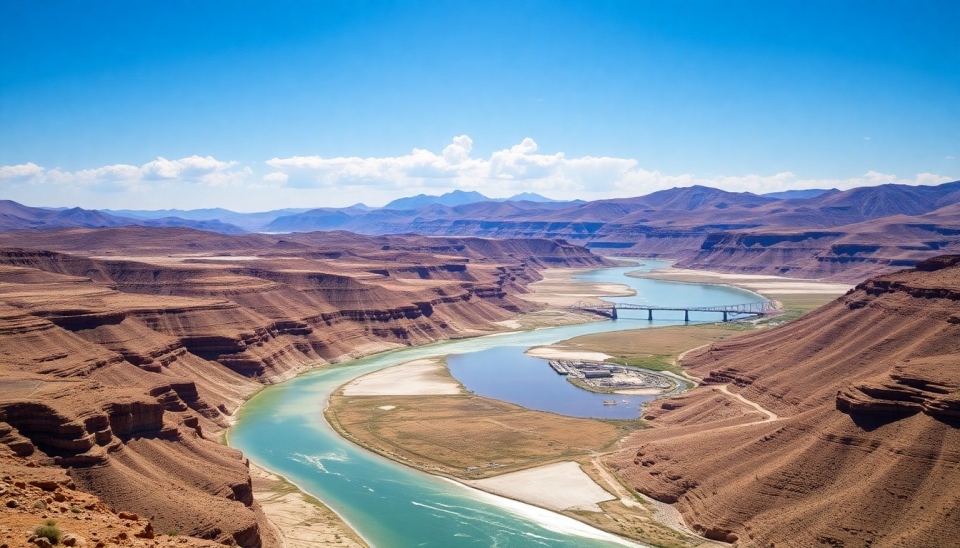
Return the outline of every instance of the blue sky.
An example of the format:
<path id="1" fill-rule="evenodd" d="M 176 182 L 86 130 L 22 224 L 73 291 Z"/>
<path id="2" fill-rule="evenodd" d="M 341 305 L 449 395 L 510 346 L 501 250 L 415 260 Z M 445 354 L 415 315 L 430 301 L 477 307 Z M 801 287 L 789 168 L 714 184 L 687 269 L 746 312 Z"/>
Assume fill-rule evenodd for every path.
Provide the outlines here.
<path id="1" fill-rule="evenodd" d="M 530 189 L 559 199 L 627 196 L 696 183 L 757 192 L 820 186 L 846 187 L 893 182 L 932 184 L 960 178 L 960 2 L 820 2 L 652 1 L 432 2 L 37 2 L 0 0 L 0 196 L 32 205 L 139 208 L 224 206 L 239 210 L 366 203 L 378 206 L 397 196 L 463 188 L 501 197 Z"/>

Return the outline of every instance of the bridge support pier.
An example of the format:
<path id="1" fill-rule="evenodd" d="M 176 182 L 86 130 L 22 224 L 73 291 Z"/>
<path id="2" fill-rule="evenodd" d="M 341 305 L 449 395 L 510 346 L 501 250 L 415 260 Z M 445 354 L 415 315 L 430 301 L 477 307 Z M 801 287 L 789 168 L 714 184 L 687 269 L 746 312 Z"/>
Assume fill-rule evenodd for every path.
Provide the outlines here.
<path id="1" fill-rule="evenodd" d="M 614 320 L 618 319 L 618 315 L 616 306 L 615 305 L 612 309 L 611 318 Z"/>
<path id="2" fill-rule="evenodd" d="M 652 309 L 648 309 L 648 321 L 652 321 L 653 319 Z"/>
<path id="3" fill-rule="evenodd" d="M 689 310 L 684 310 L 685 314 L 684 322 L 689 322 Z"/>
<path id="4" fill-rule="evenodd" d="M 728 312 L 724 311 L 723 314 L 723 322 L 727 322 L 728 320 Z"/>

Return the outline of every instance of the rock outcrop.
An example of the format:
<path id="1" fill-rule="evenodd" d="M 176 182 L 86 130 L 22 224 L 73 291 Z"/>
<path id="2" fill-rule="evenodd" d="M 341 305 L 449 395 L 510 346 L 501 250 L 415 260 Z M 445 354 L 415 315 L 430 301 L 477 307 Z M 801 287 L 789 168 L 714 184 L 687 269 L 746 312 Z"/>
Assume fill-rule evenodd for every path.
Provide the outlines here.
<path id="1" fill-rule="evenodd" d="M 289 378 L 306 368 L 405 345 L 501 329 L 495 323 L 534 306 L 517 297 L 544 266 L 602 266 L 606 261 L 581 248 L 554 241 L 497 241 L 466 238 L 366 237 L 346 233 L 279 237 L 258 235 L 228 236 L 188 230 L 131 228 L 19 234 L 16 248 L 0 249 L 0 449 L 35 466 L 66 470 L 73 486 L 118 509 L 148 517 L 155 529 L 249 548 L 276 544 L 253 496 L 247 463 L 240 453 L 210 440 L 229 423 L 229 415 L 260 386 Z"/>
<path id="2" fill-rule="evenodd" d="M 636 433 L 628 440 L 629 450 L 607 461 L 629 485 L 658 500 L 675 504 L 688 524 L 706 536 L 743 546 L 945 546 L 960 538 L 960 405 L 960 322 L 956 321 L 960 283 L 960 257 L 952 256 L 919 263 L 918 268 L 870 279 L 827 306 L 786 325 L 719 342 L 683 363 L 692 373 L 707 380 L 705 385 L 646 413 L 654 428 Z M 725 406 L 718 384 L 777 415 L 772 421 L 728 399 Z"/>

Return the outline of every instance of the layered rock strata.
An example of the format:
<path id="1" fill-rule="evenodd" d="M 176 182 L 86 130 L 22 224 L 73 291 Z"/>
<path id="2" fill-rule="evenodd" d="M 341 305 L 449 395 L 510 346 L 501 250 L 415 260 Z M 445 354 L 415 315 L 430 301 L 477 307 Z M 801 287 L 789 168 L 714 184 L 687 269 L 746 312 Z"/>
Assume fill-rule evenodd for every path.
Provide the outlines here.
<path id="1" fill-rule="evenodd" d="M 649 421 L 658 427 L 636 433 L 628 441 L 630 449 L 608 460 L 630 486 L 661 501 L 676 505 L 689 525 L 706 536 L 744 546 L 945 546 L 960 537 L 960 360 L 960 257 L 952 256 L 921 262 L 916 269 L 870 279 L 827 306 L 785 326 L 719 342 L 698 355 L 686 358 L 684 366 L 703 379 L 705 385 L 647 411 Z M 724 389 L 768 411 L 766 417 L 723 393 Z"/>
<path id="2" fill-rule="evenodd" d="M 240 453 L 211 440 L 229 423 L 229 415 L 261 385 L 286 379 L 309 367 L 405 345 L 498 330 L 496 323 L 533 306 L 517 297 L 546 265 L 599 266 L 606 262 L 581 248 L 551 241 L 517 242 L 470 239 L 402 237 L 368 238 L 354 235 L 228 236 L 186 230 L 133 228 L 20 235 L 16 248 L 0 249 L 0 449 L 36 465 L 65 470 L 73 486 L 116 508 L 146 516 L 157 529 L 250 548 L 277 543 L 253 497 L 248 465 Z"/>

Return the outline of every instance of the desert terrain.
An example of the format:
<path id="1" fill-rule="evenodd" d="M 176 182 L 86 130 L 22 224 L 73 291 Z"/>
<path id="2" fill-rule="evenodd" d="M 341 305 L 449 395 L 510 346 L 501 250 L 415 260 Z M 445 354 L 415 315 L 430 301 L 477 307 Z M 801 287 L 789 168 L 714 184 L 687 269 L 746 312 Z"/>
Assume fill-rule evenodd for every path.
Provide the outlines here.
<path id="1" fill-rule="evenodd" d="M 226 235 L 189 229 L 133 227 L 0 234 L 0 311 L 2 318 L 0 426 L 4 490 L 16 501 L 3 510 L 11 539 L 52 518 L 70 535 L 101 539 L 123 514 L 136 533 L 114 539 L 135 545 L 149 535 L 252 547 L 334 542 L 364 544 L 332 511 L 218 442 L 234 411 L 259 388 L 316 367 L 402 346 L 513 329 L 594 320 L 563 309 L 574 301 L 625 293 L 624 287 L 572 283 L 573 270 L 611 264 L 586 249 L 557 241 L 405 236 L 363 236 L 339 232 L 280 235 Z M 714 540 L 752 546 L 842 543 L 847 546 L 928 544 L 949 538 L 956 499 L 956 397 L 958 260 L 946 257 L 920 262 L 917 269 L 871 278 L 838 298 L 846 284 L 754 275 L 705 273 L 673 268 L 647 275 L 680 281 L 726 283 L 749 288 L 783 303 L 782 317 L 753 322 L 641 330 L 627 339 L 617 334 L 591 335 L 533 351 L 546 356 L 586 356 L 666 372 L 700 387 L 647 406 L 640 422 L 573 419 L 464 394 L 439 361 L 420 361 L 360 378 L 332 398 L 327 418 L 348 439 L 403 463 L 564 513 L 610 532 L 667 546 L 697 546 Z M 537 490 L 560 488 L 560 477 L 573 486 L 565 503 L 545 501 Z M 34 488 L 64 499 L 55 514 L 29 501 L 44 496 Z M 99 510 L 81 525 L 71 509 L 74 499 Z M 32 484 L 17 481 L 39 474 L 55 478 Z"/>
<path id="2" fill-rule="evenodd" d="M 418 360 L 362 376 L 348 383 L 332 396 L 324 415 L 338 433 L 368 450 L 428 473 L 444 476 L 478 489 L 552 510 L 621 536 L 675 548 L 713 545 L 710 541 L 684 529 L 674 508 L 626 492 L 623 486 L 599 462 L 599 456 L 618 451 L 625 436 L 642 426 L 637 421 L 584 419 L 531 410 L 513 404 L 470 394 L 441 365 Z"/>
<path id="3" fill-rule="evenodd" d="M 777 329 L 761 330 L 723 340 L 684 357 L 684 369 L 703 380 L 703 386 L 649 408 L 643 416 L 654 428 L 635 432 L 626 441 L 626 449 L 603 460 L 634 490 L 680 509 L 687 524 L 703 535 L 745 546 L 944 546 L 958 538 L 958 439 L 960 339 L 958 310 L 960 261 L 955 255 L 921 262 L 916 269 L 873 278 L 826 306 Z M 734 403 L 727 393 L 741 397 Z"/>
<path id="4" fill-rule="evenodd" d="M 776 318 L 748 323 L 680 326 L 584 336 L 532 351 L 548 358 L 584 356 L 677 373 L 700 385 L 687 392 L 648 404 L 639 425 L 614 444 L 566 455 L 555 453 L 554 446 L 538 447 L 536 439 L 514 444 L 516 434 L 473 422 L 503 403 L 466 395 L 446 397 L 471 399 L 472 407 L 433 396 L 333 400 L 331 421 L 350 439 L 409 465 L 457 478 L 483 489 L 557 510 L 617 534 L 673 546 L 693 545 L 703 538 L 745 546 L 944 546 L 956 535 L 958 445 L 960 337 L 957 311 L 960 258 L 947 256 L 919 263 L 918 269 L 872 278 L 839 296 L 842 285 L 724 275 L 725 282 L 748 285 L 782 301 L 791 319 Z M 573 498 L 569 504 L 540 498 L 558 469 L 577 464 L 580 471 L 567 470 Z M 401 415 L 395 420 L 358 410 L 357 404 Z M 521 446 L 532 453 L 525 459 L 504 459 Z M 503 458 L 494 471 L 476 465 Z M 541 439 L 549 430 L 524 429 Z M 673 278 L 700 281 L 683 271 Z M 662 527 L 637 526 L 633 518 Z M 601 486 L 609 500 L 592 489 Z M 495 416 L 502 428 L 513 429 Z M 594 480 L 591 488 L 581 474 Z"/>
<path id="5" fill-rule="evenodd" d="M 253 547 L 278 545 L 276 530 L 266 519 L 246 459 L 238 452 L 219 443 L 220 432 L 230 424 L 232 413 L 263 385 L 287 379 L 308 368 L 402 346 L 506 329 L 498 323 L 538 307 L 518 297 L 546 266 L 599 266 L 607 263 L 583 248 L 547 240 L 497 241 L 470 238 L 370 237 L 341 233 L 308 234 L 292 236 L 225 235 L 182 228 L 124 227 L 0 234 L 0 448 L 10 463 L 22 458 L 29 466 L 66 472 L 71 486 L 102 501 L 106 508 L 147 517 L 156 531 L 176 531 L 179 536 Z M 14 478 L 21 472 L 3 465 L 3 474 Z M 352 536 L 341 522 L 339 537 Z"/>
<path id="6" fill-rule="evenodd" d="M 592 201 L 551 201 L 529 194 L 494 201 L 478 193 L 453 192 L 442 196 L 423 196 L 397 200 L 381 208 L 356 207 L 283 210 L 245 214 L 220 209 L 189 211 L 101 211 L 76 208 L 57 211 L 31 207 L 10 201 L 0 201 L 0 231 L 60 228 L 138 226 L 194 228 L 229 234 L 263 231 L 288 233 L 341 230 L 372 235 L 413 233 L 436 236 L 468 236 L 505 239 L 528 238 L 563 239 L 606 255 L 671 258 L 682 268 L 733 273 L 760 274 L 856 283 L 871 275 L 898 270 L 939 254 L 960 252 L 960 180 L 933 186 L 892 184 L 806 193 L 760 195 L 701 186 L 663 190 L 642 196 Z"/>
<path id="7" fill-rule="evenodd" d="M 0 1 L 0 548 L 314 548 L 960 548 L 960 0 L 872 2 L 603 0 L 311 1 Z"/>

